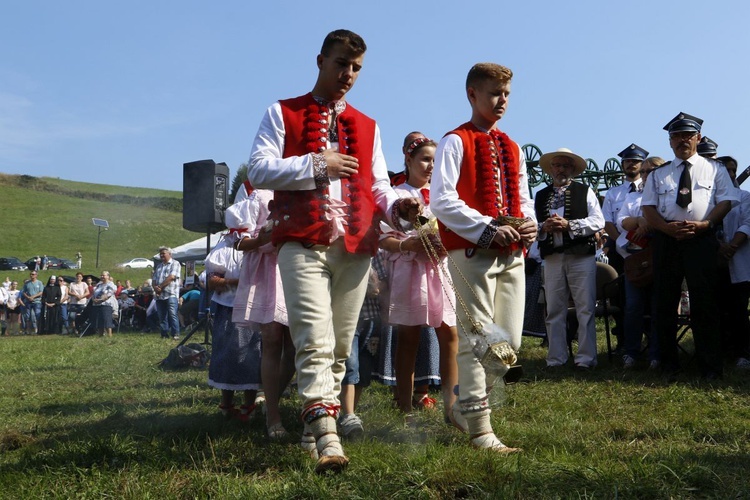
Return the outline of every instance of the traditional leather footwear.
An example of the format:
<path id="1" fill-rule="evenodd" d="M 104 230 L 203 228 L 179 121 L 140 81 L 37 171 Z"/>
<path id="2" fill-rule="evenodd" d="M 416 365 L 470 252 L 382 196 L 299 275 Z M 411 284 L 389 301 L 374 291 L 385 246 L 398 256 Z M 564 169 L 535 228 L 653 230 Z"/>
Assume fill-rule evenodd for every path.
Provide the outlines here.
<path id="1" fill-rule="evenodd" d="M 464 433 L 468 432 L 468 422 L 463 414 L 461 414 L 460 410 L 455 403 L 448 414 L 449 423 L 459 430 Z"/>
<path id="2" fill-rule="evenodd" d="M 315 467 L 315 474 L 339 473 L 343 472 L 350 460 L 345 456 L 341 455 L 323 455 L 318 460 Z"/>
<path id="3" fill-rule="evenodd" d="M 522 448 L 515 448 L 509 447 L 504 444 L 495 436 L 493 432 L 487 432 L 479 435 L 472 435 L 470 438 L 471 445 L 476 449 L 487 450 L 502 454 L 510 454 L 522 452 Z"/>

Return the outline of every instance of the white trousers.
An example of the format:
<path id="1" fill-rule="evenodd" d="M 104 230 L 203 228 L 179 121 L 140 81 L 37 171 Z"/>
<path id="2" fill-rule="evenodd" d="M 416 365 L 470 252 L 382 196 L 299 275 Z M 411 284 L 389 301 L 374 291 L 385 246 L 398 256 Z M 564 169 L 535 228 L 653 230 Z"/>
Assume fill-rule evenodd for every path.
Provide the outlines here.
<path id="1" fill-rule="evenodd" d="M 359 315 L 365 296 L 370 267 L 370 255 L 347 253 L 340 238 L 330 246 L 318 245 L 308 248 L 297 242 L 287 242 L 279 249 L 278 260 L 288 313 L 290 333 L 295 347 L 298 390 L 304 408 L 316 402 L 339 406 L 339 394 Z"/>
<path id="2" fill-rule="evenodd" d="M 547 364 L 551 366 L 564 365 L 569 357 L 567 346 L 567 319 L 569 300 L 571 296 L 573 301 L 578 322 L 578 349 L 574 359 L 574 363 L 591 367 L 597 364 L 596 330 L 595 323 L 596 283 L 596 262 L 593 255 L 568 255 L 561 253 L 555 253 L 546 256 L 544 260 L 544 283 L 547 311 L 545 320 L 549 346 Z"/>
<path id="3" fill-rule="evenodd" d="M 521 250 L 509 255 L 502 255 L 493 250 L 476 250 L 472 257 L 467 258 L 464 250 L 454 250 L 449 253 L 454 264 L 448 267 L 458 295 L 462 297 L 472 318 L 483 326 L 493 322 L 510 334 L 512 347 L 517 351 L 521 344 L 525 302 L 525 285 L 524 262 Z M 466 336 L 465 330 L 470 330 L 472 324 L 462 306 L 457 301 L 456 308 L 459 327 L 459 342 L 457 359 L 459 387 L 459 403 L 462 413 L 483 411 L 487 404 L 476 404 L 487 400 L 485 370 L 472 351 L 472 346 Z"/>

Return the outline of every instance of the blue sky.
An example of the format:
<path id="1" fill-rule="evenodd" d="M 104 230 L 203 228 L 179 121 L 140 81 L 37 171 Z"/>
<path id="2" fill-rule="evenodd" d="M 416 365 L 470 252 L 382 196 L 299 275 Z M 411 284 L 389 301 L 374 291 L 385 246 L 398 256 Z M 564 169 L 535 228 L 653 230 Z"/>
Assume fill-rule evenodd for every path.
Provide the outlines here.
<path id="1" fill-rule="evenodd" d="M 494 1 L 375 2 L 225 1 L 220 2 L 135 0 L 127 2 L 78 1 L 5 2 L 0 43 L 0 172 L 58 177 L 77 181 L 182 190 L 182 163 L 207 158 L 227 162 L 233 174 L 246 159 L 262 113 L 273 101 L 306 93 L 312 88 L 317 72 L 314 61 L 326 32 L 343 27 L 360 33 L 369 45 L 362 72 L 348 100 L 380 123 L 389 169 L 401 170 L 401 142 L 406 133 L 417 129 L 436 139 L 470 117 L 463 85 L 468 70 L 475 62 L 492 61 L 507 65 L 515 72 L 509 109 L 499 126 L 520 144 L 533 143 L 546 152 L 565 146 L 601 165 L 632 142 L 664 158 L 672 158 L 662 126 L 681 110 L 705 119 L 703 133 L 719 143 L 719 154 L 735 155 L 742 169 L 750 163 L 748 132 L 750 63 L 749 2 L 647 1 L 512 2 Z"/>

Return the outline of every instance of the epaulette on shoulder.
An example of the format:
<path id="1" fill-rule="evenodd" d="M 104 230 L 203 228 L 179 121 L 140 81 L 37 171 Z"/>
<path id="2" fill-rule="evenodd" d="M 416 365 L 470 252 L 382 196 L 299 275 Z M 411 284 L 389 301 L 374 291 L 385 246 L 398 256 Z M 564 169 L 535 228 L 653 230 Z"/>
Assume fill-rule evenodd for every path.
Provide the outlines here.
<path id="1" fill-rule="evenodd" d="M 672 161 L 671 160 L 666 162 L 661 165 L 654 167 L 655 168 L 651 171 L 659 169 L 666 166 L 671 165 Z"/>

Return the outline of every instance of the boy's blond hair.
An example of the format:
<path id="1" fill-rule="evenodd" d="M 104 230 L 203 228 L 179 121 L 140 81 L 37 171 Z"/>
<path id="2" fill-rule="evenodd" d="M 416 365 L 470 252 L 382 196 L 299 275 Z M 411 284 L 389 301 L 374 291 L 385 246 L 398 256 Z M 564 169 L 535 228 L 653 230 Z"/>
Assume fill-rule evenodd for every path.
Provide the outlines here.
<path id="1" fill-rule="evenodd" d="M 467 76 L 466 83 L 466 88 L 472 87 L 474 88 L 479 84 L 485 81 L 492 80 L 504 84 L 510 82 L 513 76 L 513 72 L 507 67 L 494 63 L 476 63 L 470 70 Z"/>

